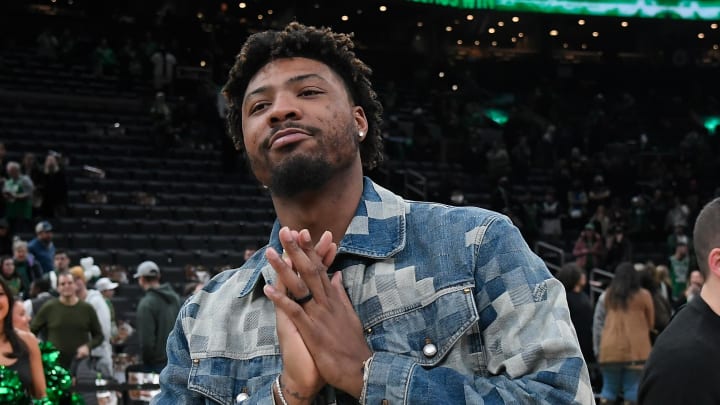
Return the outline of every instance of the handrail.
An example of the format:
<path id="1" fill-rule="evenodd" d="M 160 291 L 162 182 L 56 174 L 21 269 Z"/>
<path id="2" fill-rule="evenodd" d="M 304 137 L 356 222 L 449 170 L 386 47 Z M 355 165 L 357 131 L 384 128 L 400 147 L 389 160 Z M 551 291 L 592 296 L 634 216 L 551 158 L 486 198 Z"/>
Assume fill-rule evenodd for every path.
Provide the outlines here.
<path id="1" fill-rule="evenodd" d="M 546 265 L 551 271 L 551 272 L 556 273 L 565 263 L 565 252 L 560 248 L 551 244 L 541 241 L 535 242 L 535 253 L 542 258 Z M 556 254 L 559 259 L 559 263 L 553 263 L 545 259 L 541 253 L 541 248 L 552 252 Z"/>
<path id="2" fill-rule="evenodd" d="M 602 283 L 598 280 L 597 276 L 603 276 L 604 278 L 612 280 L 614 277 L 614 273 L 601 269 L 597 268 L 593 268 L 590 272 L 590 276 L 588 282 L 591 302 L 594 303 L 595 301 L 595 295 L 597 292 L 598 296 L 606 290 Z"/>
<path id="3" fill-rule="evenodd" d="M 427 200 L 427 180 L 425 176 L 415 170 L 409 169 L 404 170 L 404 179 L 405 197 L 409 198 L 408 192 L 411 191 L 418 195 L 419 200 L 423 201 Z M 412 179 L 408 177 L 412 177 L 418 185 L 417 186 L 411 182 Z"/>

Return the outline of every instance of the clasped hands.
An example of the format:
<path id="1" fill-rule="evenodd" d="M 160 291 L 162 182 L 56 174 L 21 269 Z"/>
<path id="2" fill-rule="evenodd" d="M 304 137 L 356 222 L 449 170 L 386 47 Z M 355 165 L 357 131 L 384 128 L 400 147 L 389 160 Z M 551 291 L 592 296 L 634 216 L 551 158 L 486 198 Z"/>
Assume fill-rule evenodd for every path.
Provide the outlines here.
<path id="1" fill-rule="evenodd" d="M 283 226 L 279 233 L 279 238 L 284 250 L 282 258 L 274 248 L 267 248 L 266 258 L 277 273 L 277 278 L 273 285 L 267 284 L 264 289 L 265 295 L 275 304 L 278 337 L 283 359 L 283 370 L 281 374 L 281 383 L 284 396 L 289 404 L 311 402 L 324 385 L 329 384 L 357 398 L 361 395 L 363 384 L 362 363 L 373 354 L 364 338 L 362 325 L 344 289 L 340 270 L 329 279 L 327 272 L 337 253 L 337 246 L 332 240 L 332 234 L 327 230 L 314 246 L 308 230 L 295 231 Z M 312 296 L 312 299 L 295 299 Z"/>

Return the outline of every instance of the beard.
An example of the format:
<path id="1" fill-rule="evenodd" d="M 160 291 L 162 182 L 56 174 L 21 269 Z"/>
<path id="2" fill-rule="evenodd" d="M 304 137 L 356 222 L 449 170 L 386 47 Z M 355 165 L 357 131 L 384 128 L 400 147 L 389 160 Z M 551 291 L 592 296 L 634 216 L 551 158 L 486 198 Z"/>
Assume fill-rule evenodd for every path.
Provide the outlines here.
<path id="1" fill-rule="evenodd" d="M 315 191 L 321 189 L 331 178 L 335 171 L 332 165 L 327 161 L 321 158 L 315 158 L 300 155 L 292 157 L 274 170 L 271 176 L 269 187 L 271 193 L 276 196 L 282 198 L 291 198 L 308 191 Z"/>

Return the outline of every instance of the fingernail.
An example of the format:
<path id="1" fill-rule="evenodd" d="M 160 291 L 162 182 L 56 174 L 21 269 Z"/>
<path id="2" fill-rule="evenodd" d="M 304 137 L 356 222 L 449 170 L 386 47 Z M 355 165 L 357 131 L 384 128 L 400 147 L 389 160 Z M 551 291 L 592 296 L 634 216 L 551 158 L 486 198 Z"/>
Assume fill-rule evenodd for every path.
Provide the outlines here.
<path id="1" fill-rule="evenodd" d="M 310 236 L 309 231 L 305 230 L 302 233 L 302 237 L 304 241 L 305 242 L 309 242 L 311 241 L 311 237 Z"/>
<path id="2" fill-rule="evenodd" d="M 273 296 L 277 294 L 277 290 L 271 285 L 270 284 L 266 284 L 264 287 L 264 293 L 269 296 Z"/>

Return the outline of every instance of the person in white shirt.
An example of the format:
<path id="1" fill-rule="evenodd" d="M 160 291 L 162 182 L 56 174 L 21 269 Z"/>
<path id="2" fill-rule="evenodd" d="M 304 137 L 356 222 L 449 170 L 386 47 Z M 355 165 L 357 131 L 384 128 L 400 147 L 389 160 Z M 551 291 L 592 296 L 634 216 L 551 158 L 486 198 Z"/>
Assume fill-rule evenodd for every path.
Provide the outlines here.
<path id="1" fill-rule="evenodd" d="M 70 270 L 76 285 L 78 297 L 89 304 L 95 309 L 101 328 L 103 335 L 102 343 L 91 351 L 91 356 L 97 359 L 95 369 L 105 376 L 113 376 L 112 347 L 110 343 L 111 331 L 111 317 L 110 310 L 103 295 L 99 291 L 87 288 L 86 283 L 85 272 L 81 266 L 74 266 Z"/>

